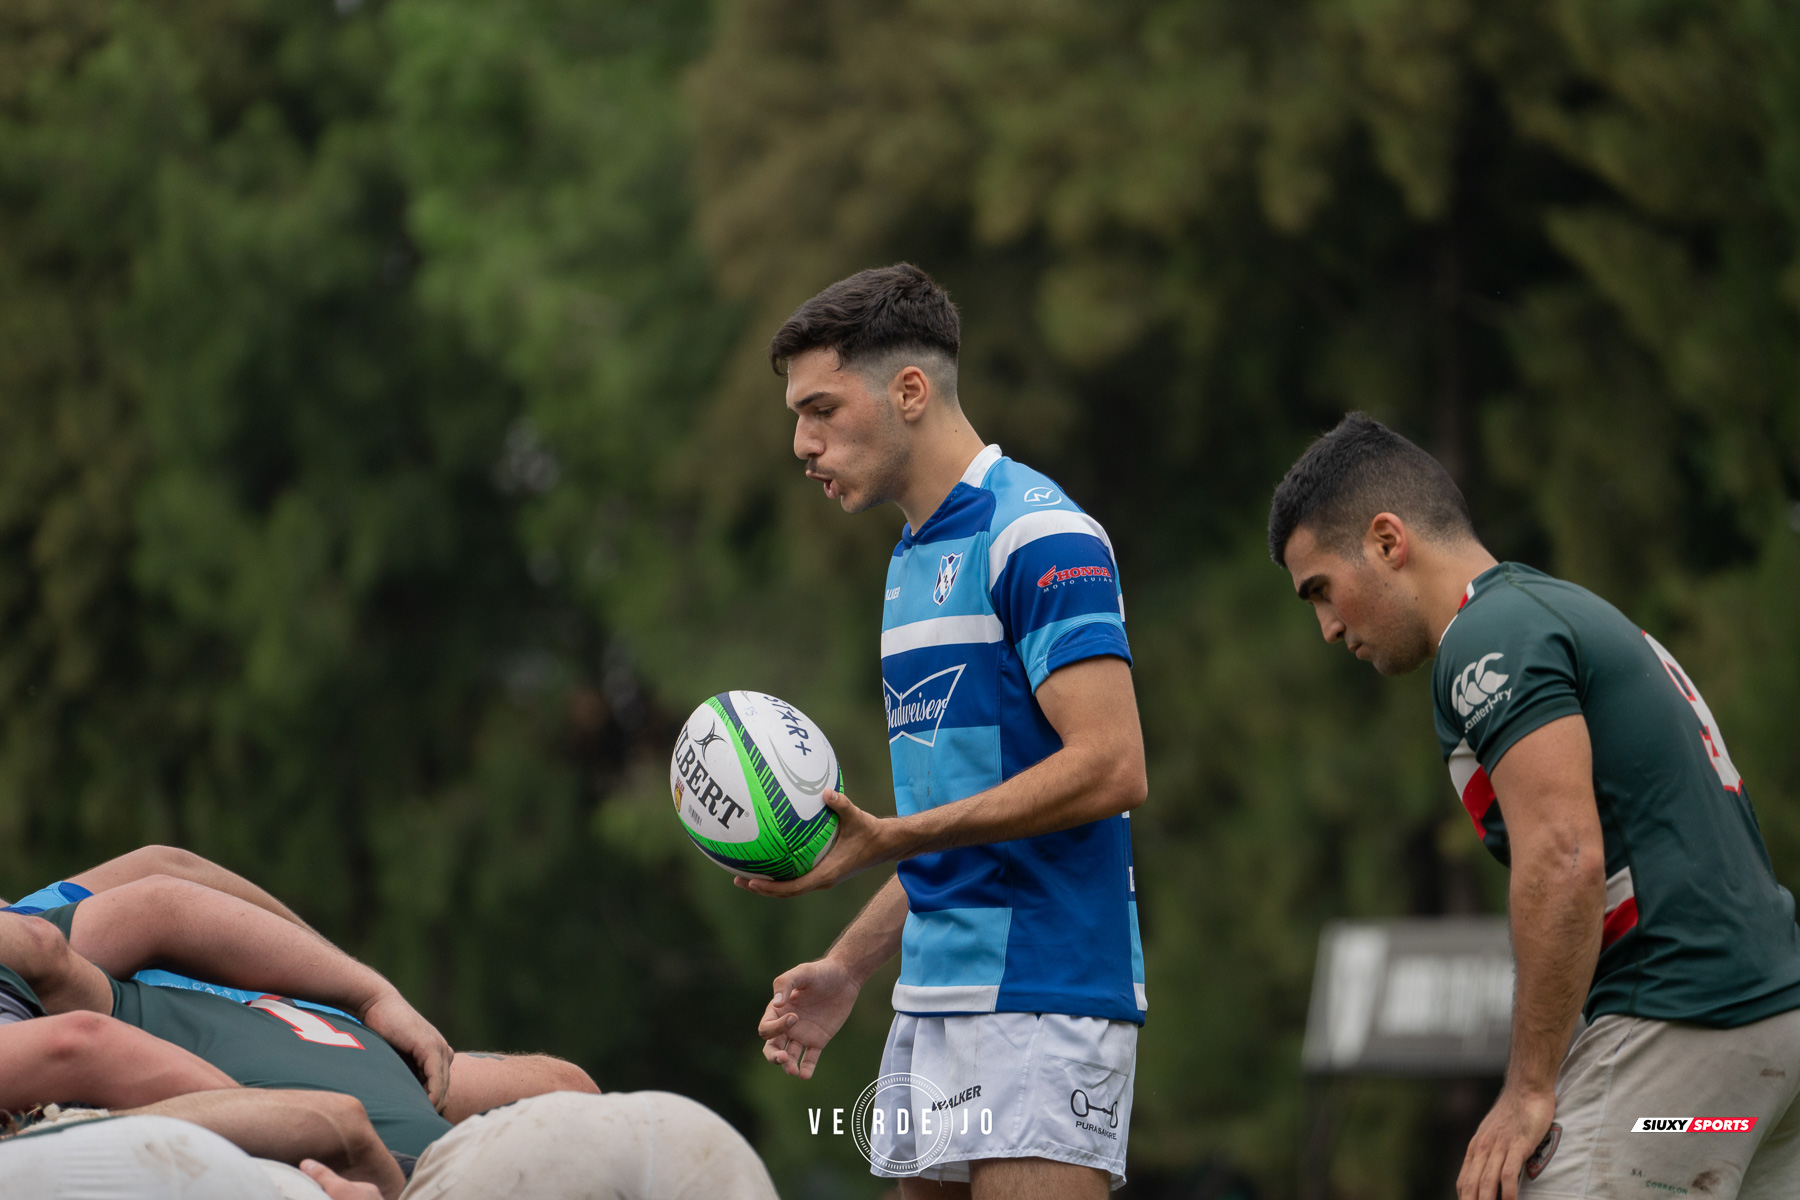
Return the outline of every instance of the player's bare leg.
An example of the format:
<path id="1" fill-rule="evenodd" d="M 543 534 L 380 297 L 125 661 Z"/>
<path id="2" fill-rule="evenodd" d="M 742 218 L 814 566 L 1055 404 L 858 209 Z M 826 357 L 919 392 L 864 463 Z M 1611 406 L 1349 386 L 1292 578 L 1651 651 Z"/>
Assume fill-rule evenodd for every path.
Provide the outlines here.
<path id="1" fill-rule="evenodd" d="M 1105 1200 L 1110 1191 L 1110 1175 L 1104 1170 L 1038 1158 L 983 1159 L 970 1163 L 972 1200 Z"/>

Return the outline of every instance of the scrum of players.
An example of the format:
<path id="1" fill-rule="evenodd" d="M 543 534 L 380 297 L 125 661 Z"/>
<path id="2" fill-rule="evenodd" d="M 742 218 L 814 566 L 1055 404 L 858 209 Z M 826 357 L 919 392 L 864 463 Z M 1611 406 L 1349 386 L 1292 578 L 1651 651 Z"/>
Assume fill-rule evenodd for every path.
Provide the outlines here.
<path id="1" fill-rule="evenodd" d="M 0 1200 L 55 1200 L 64 1196 L 205 1200 L 411 1200 L 526 1195 L 552 1200 L 597 1194 L 644 1200 L 773 1198 L 774 1189 L 755 1151 L 722 1119 L 694 1101 L 666 1092 L 604 1093 L 580 1066 L 544 1055 L 456 1052 L 384 977 L 339 950 L 257 885 L 184 850 L 150 845 L 45 889 L 0 910 L 0 1107 L 8 1127 L 0 1145 Z"/>

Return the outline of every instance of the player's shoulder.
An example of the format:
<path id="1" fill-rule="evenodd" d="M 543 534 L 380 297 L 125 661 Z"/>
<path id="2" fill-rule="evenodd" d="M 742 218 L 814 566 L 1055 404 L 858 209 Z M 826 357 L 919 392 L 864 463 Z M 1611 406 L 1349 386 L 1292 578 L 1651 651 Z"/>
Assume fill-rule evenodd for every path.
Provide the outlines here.
<path id="1" fill-rule="evenodd" d="M 994 497 L 994 508 L 989 520 L 989 530 L 997 535 L 1020 520 L 1044 513 L 1075 514 L 1092 521 L 1055 481 L 1040 471 L 1003 455 L 996 454 L 983 472 L 979 487 Z"/>
<path id="2" fill-rule="evenodd" d="M 1623 633 L 1636 635 L 1636 626 L 1608 601 L 1586 588 L 1522 564 L 1503 563 L 1480 576 L 1471 586 L 1475 593 L 1446 633 L 1445 646 L 1460 646 L 1485 637 L 1531 637 L 1565 634 L 1577 640 Z"/>

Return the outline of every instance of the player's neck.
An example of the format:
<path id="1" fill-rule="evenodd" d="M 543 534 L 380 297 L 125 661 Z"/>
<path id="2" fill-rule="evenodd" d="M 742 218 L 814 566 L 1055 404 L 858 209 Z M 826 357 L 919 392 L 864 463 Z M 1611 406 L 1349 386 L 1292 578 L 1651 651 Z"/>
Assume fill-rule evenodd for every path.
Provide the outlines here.
<path id="1" fill-rule="evenodd" d="M 920 431 L 913 449 L 911 478 L 899 502 L 911 531 L 916 533 L 940 507 L 985 445 L 958 409 L 934 414 L 940 419 L 931 427 Z"/>
<path id="2" fill-rule="evenodd" d="M 1478 542 L 1471 542 L 1468 546 L 1436 551 L 1427 565 L 1425 584 L 1421 590 L 1427 624 L 1434 647 L 1438 644 L 1463 603 L 1470 582 L 1484 572 L 1497 565 L 1497 560 Z"/>

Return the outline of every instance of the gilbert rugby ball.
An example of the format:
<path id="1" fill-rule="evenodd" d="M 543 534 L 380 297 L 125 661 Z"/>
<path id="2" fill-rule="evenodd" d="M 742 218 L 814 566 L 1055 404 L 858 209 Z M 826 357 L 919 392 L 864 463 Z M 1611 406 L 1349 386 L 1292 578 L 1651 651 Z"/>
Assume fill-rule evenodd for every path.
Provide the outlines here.
<path id="1" fill-rule="evenodd" d="M 830 849 L 838 833 L 838 816 L 823 803 L 825 790 L 843 791 L 842 775 L 834 752 L 821 730 L 795 707 L 773 696 L 753 691 L 730 691 L 707 700 L 684 722 L 673 752 L 670 780 L 673 801 L 688 836 L 711 861 L 737 875 L 787 881 L 806 873 Z"/>

